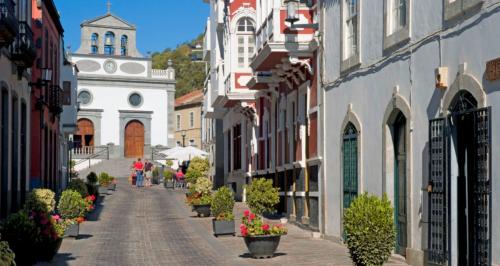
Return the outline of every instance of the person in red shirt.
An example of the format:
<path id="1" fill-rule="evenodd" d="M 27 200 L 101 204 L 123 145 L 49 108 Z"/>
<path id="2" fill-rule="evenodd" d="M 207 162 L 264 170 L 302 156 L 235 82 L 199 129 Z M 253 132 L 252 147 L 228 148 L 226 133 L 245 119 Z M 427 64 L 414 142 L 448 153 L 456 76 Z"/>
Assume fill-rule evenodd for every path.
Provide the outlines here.
<path id="1" fill-rule="evenodd" d="M 184 185 L 184 181 L 185 177 L 183 171 L 182 173 L 182 168 L 179 168 L 176 174 L 176 182 L 178 187 L 183 187 Z"/>
<path id="2" fill-rule="evenodd" d="M 141 187 L 143 187 L 143 181 L 144 165 L 141 161 L 141 158 L 138 158 L 138 161 L 135 163 L 134 168 L 136 172 L 136 184 L 138 188 Z"/>

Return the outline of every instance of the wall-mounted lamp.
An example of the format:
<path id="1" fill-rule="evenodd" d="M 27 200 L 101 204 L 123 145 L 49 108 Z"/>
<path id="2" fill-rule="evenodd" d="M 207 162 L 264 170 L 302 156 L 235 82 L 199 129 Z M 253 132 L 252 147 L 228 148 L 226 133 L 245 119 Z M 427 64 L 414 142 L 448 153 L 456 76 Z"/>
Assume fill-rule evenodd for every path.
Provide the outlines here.
<path id="1" fill-rule="evenodd" d="M 306 24 L 295 24 L 299 19 L 299 11 L 300 1 L 298 0 L 285 0 L 284 3 L 286 5 L 287 17 L 285 21 L 290 23 L 292 29 L 303 28 L 311 28 L 315 30 L 319 30 L 319 25 L 318 23 Z M 313 0 L 307 0 L 305 4 L 310 9 L 313 5 Z"/>

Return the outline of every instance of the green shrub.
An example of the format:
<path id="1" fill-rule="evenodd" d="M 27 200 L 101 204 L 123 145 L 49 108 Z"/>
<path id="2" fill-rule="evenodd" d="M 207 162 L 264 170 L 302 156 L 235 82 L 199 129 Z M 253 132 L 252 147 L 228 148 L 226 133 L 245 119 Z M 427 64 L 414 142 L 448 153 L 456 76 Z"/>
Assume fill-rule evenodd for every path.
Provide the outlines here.
<path id="1" fill-rule="evenodd" d="M 170 167 L 170 169 L 173 165 L 173 161 L 171 160 L 166 160 L 166 166 Z"/>
<path id="2" fill-rule="evenodd" d="M 99 185 L 105 187 L 107 187 L 112 181 L 111 177 L 105 172 L 103 172 L 99 175 L 98 179 Z"/>
<path id="3" fill-rule="evenodd" d="M 186 173 L 185 178 L 188 183 L 195 184 L 198 178 L 207 176 L 209 168 L 209 163 L 208 159 L 200 158 L 202 157 L 195 157 L 190 161 L 189 166 Z"/>
<path id="4" fill-rule="evenodd" d="M 72 179 L 68 185 L 66 189 L 68 189 L 76 191 L 83 197 L 85 197 L 89 195 L 89 193 L 86 185 L 83 180 L 79 179 Z"/>
<path id="5" fill-rule="evenodd" d="M 172 180 L 173 178 L 173 176 L 176 172 L 172 169 L 167 169 L 165 170 L 164 170 L 163 174 L 164 180 Z"/>
<path id="6" fill-rule="evenodd" d="M 218 220 L 234 220 L 233 209 L 235 203 L 234 198 L 233 192 L 227 187 L 223 186 L 218 189 L 214 194 L 212 200 L 211 207 L 211 211 L 214 217 Z"/>
<path id="7" fill-rule="evenodd" d="M 211 195 L 211 192 L 213 185 L 211 180 L 205 177 L 199 177 L 196 182 L 194 186 L 196 192 L 202 195 Z"/>
<path id="8" fill-rule="evenodd" d="M 64 190 L 58 204 L 58 210 L 61 215 L 62 219 L 75 219 L 79 217 L 84 217 L 86 210 L 86 203 L 79 193 L 73 190 Z"/>
<path id="9" fill-rule="evenodd" d="M 279 195 L 278 188 L 273 187 L 272 180 L 263 178 L 256 178 L 258 179 L 253 179 L 251 184 L 246 186 L 246 200 L 248 205 L 252 211 L 256 214 L 260 216 L 264 213 L 275 213 L 275 205 L 279 203 Z"/>
<path id="10" fill-rule="evenodd" d="M 390 202 L 385 194 L 381 199 L 375 196 L 364 193 L 356 198 L 351 204 L 349 208 L 345 210 L 343 223 L 346 243 L 353 261 L 357 265 L 381 265 L 389 259 L 392 251 L 395 247 L 395 239 L 396 235 L 395 230 L 393 209 Z"/>
<path id="11" fill-rule="evenodd" d="M 91 172 L 87 175 L 86 179 L 87 177 L 87 183 L 92 184 L 96 184 L 98 180 L 97 174 L 95 172 Z"/>
<path id="12" fill-rule="evenodd" d="M 10 249 L 8 242 L 4 241 L 1 241 L 0 244 L 0 266 L 12 266 L 16 265 L 14 259 L 15 261 L 15 256 L 14 252 Z"/>
<path id="13" fill-rule="evenodd" d="M 85 184 L 87 188 L 87 190 L 89 195 L 99 196 L 98 187 L 98 186 L 91 184 L 87 183 Z"/>
<path id="14" fill-rule="evenodd" d="M 191 205 L 210 205 L 212 203 L 212 199 L 211 195 L 202 195 L 201 197 L 197 197 L 191 200 Z"/>
<path id="15" fill-rule="evenodd" d="M 35 211 L 39 212 L 50 213 L 54 211 L 56 202 L 55 201 L 55 193 L 49 189 L 34 189 L 30 194 L 25 204 L 25 209 L 31 211 Z"/>

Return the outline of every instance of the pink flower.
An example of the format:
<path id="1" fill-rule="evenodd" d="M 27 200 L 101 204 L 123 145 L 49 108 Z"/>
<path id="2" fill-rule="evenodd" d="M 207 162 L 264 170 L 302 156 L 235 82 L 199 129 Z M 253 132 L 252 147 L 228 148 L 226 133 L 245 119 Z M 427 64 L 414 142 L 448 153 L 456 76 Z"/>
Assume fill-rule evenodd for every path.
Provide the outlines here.
<path id="1" fill-rule="evenodd" d="M 245 224 L 241 224 L 240 227 L 240 229 L 246 228 Z"/>
<path id="2" fill-rule="evenodd" d="M 58 215 L 53 215 L 52 217 L 55 221 L 59 221 L 60 220 L 60 216 Z"/>
<path id="3" fill-rule="evenodd" d="M 248 217 L 250 215 L 250 211 L 249 210 L 245 210 L 244 213 L 244 217 Z"/>
<path id="4" fill-rule="evenodd" d="M 255 218 L 255 214 L 251 213 L 250 212 L 249 218 L 250 220 L 254 220 Z"/>
<path id="5" fill-rule="evenodd" d="M 265 231 L 269 231 L 270 227 L 269 224 L 264 224 L 263 226 L 262 224 L 262 229 Z"/>
<path id="6" fill-rule="evenodd" d="M 241 235 L 244 237 L 248 235 L 248 232 L 246 228 L 241 230 Z"/>

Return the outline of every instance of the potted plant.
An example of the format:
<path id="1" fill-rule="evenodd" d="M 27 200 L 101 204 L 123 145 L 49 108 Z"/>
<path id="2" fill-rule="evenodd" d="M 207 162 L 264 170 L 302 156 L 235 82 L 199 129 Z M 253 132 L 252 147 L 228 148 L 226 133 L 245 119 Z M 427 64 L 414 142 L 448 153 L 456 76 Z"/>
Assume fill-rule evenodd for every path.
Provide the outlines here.
<path id="1" fill-rule="evenodd" d="M 38 229 L 35 221 L 31 219 L 25 209 L 8 216 L 6 220 L 2 221 L 0 228 L 1 228 L 1 232 L 2 240 L 7 241 L 12 251 L 16 254 L 15 261 L 17 265 L 33 265 L 37 259 L 33 251 L 36 249 L 36 242 L 39 237 L 38 234 Z"/>
<path id="2" fill-rule="evenodd" d="M 77 219 L 84 216 L 87 209 L 87 204 L 85 199 L 83 199 L 79 193 L 73 190 L 65 190 L 62 194 L 58 206 L 58 210 L 60 214 L 62 219 L 66 220 L 68 224 L 65 234 L 65 236 L 72 237 L 78 236 L 79 232 L 79 224 Z"/>
<path id="3" fill-rule="evenodd" d="M 198 178 L 205 177 L 207 176 L 208 171 L 210 167 L 208 159 L 199 157 L 195 157 L 190 161 L 189 166 L 186 172 L 185 177 L 186 182 L 190 185 L 196 184 Z"/>
<path id="4" fill-rule="evenodd" d="M 272 180 L 262 178 L 258 179 L 254 179 L 250 185 L 246 186 L 246 196 L 247 204 L 253 212 L 245 211 L 242 224 L 240 225 L 241 235 L 244 237 L 245 243 L 251 255 L 255 258 L 269 258 L 273 256 L 279 244 L 281 235 L 286 234 L 287 230 L 281 224 L 277 225 L 272 225 L 265 223 L 262 217 L 263 213 L 275 213 L 275 204 L 279 203 L 279 198 L 278 189 L 273 187 Z"/>
<path id="5" fill-rule="evenodd" d="M 385 193 L 382 198 L 365 193 L 358 196 L 345 211 L 343 221 L 345 236 L 345 241 L 352 259 L 355 265 L 382 265 L 390 259 L 391 254 L 395 247 L 396 239 L 396 233 L 394 221 L 394 213 L 391 204 Z"/>
<path id="6" fill-rule="evenodd" d="M 27 199 L 25 205 L 25 209 L 29 211 L 35 211 L 39 212 L 50 213 L 54 211 L 56 202 L 55 201 L 55 193 L 49 189 L 34 189 L 30 194 Z"/>
<path id="7" fill-rule="evenodd" d="M 83 197 L 85 197 L 89 195 L 89 192 L 87 186 L 83 180 L 79 179 L 72 179 L 66 188 L 67 189 L 73 190 L 78 192 Z"/>
<path id="8" fill-rule="evenodd" d="M 104 195 L 108 194 L 108 187 L 111 181 L 109 176 L 106 172 L 102 172 L 99 176 L 98 178 L 99 188 L 98 190 L 100 195 Z"/>
<path id="9" fill-rule="evenodd" d="M 10 248 L 8 242 L 4 241 L 0 241 L 0 262 L 2 262 L 1 265 L 8 266 L 15 266 L 15 254 Z"/>
<path id="10" fill-rule="evenodd" d="M 152 172 L 152 184 L 157 185 L 161 182 L 159 182 L 160 174 L 159 169 L 158 167 L 154 167 L 153 171 Z"/>
<path id="11" fill-rule="evenodd" d="M 164 186 L 165 188 L 169 188 L 174 189 L 174 175 L 176 173 L 172 170 L 169 169 L 164 171 Z"/>
<path id="12" fill-rule="evenodd" d="M 108 194 L 110 190 L 115 192 L 116 188 L 117 181 L 115 177 L 109 176 L 108 192 Z"/>
<path id="13" fill-rule="evenodd" d="M 210 217 L 210 207 L 212 198 L 211 195 L 212 182 L 208 178 L 204 177 L 199 177 L 196 182 L 194 186 L 194 190 L 195 192 L 191 201 L 190 202 L 192 206 L 194 211 L 196 211 L 199 217 Z"/>
<path id="14" fill-rule="evenodd" d="M 59 215 L 48 215 L 44 213 L 32 213 L 29 218 L 35 220 L 40 232 L 39 240 L 37 244 L 36 252 L 38 261 L 45 262 L 51 261 L 52 259 L 57 253 L 62 243 L 62 239 L 64 234 L 67 227 L 67 223 L 61 219 L 60 219 Z"/>
<path id="15" fill-rule="evenodd" d="M 235 204 L 233 192 L 229 188 L 224 186 L 218 189 L 214 194 L 211 205 L 211 211 L 214 217 L 215 217 L 212 221 L 214 234 L 216 237 L 220 235 L 235 235 L 235 226 L 233 210 L 234 204 Z"/>

